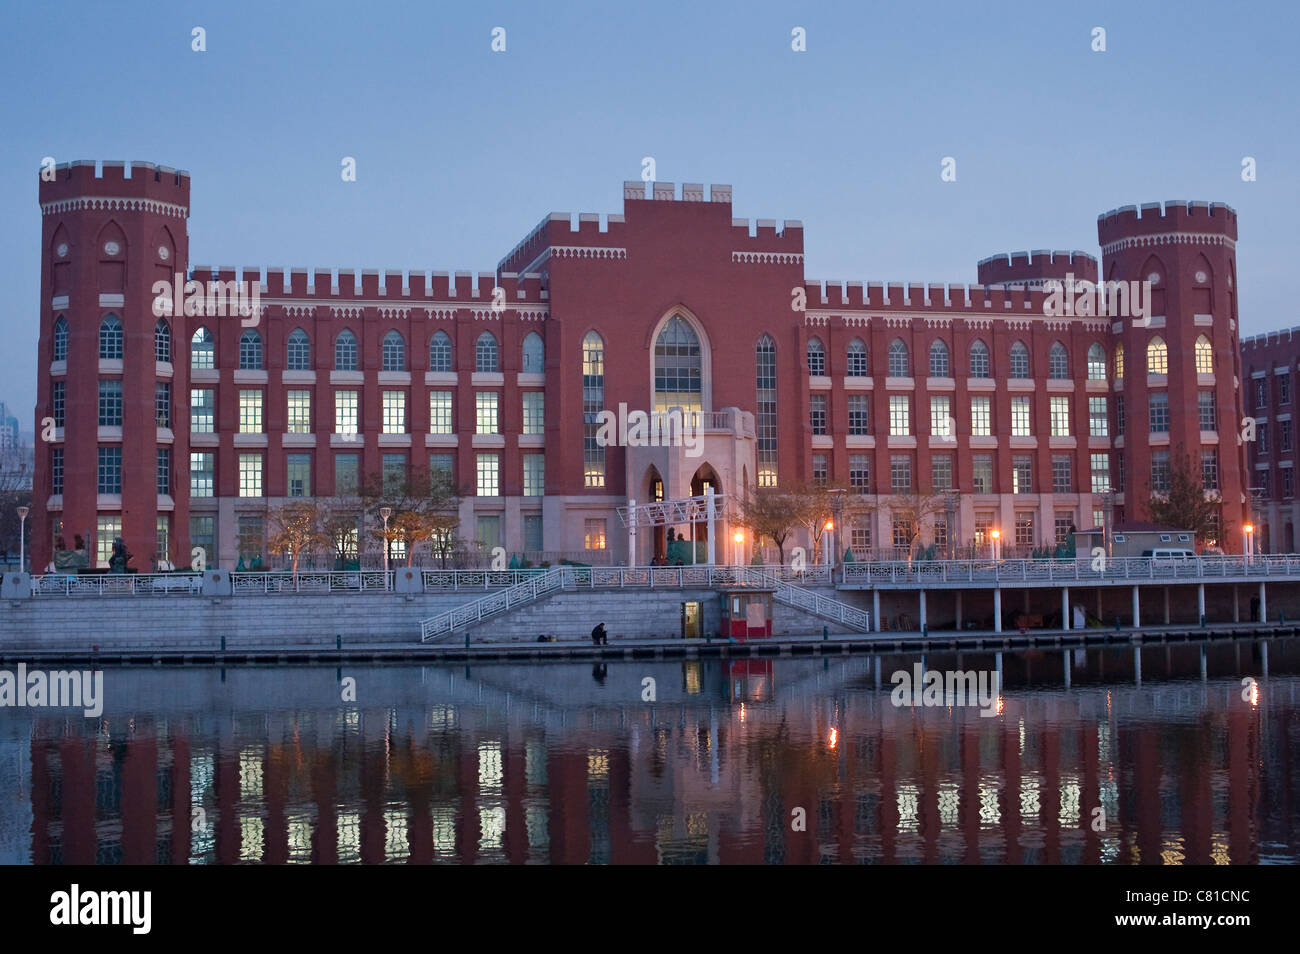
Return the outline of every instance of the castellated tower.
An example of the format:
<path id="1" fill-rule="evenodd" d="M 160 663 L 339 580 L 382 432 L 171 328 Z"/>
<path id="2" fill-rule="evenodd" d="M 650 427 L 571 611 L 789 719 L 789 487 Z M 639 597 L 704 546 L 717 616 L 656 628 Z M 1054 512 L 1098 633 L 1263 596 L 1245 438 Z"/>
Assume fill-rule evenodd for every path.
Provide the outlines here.
<path id="1" fill-rule="evenodd" d="M 1141 521 L 1149 519 L 1148 502 L 1152 491 L 1161 489 L 1164 474 L 1185 455 L 1210 488 L 1218 484 L 1226 527 L 1219 540 L 1226 552 L 1240 552 L 1246 481 L 1239 433 L 1242 418 L 1235 251 L 1237 213 L 1222 203 L 1171 201 L 1114 209 L 1098 217 L 1098 233 L 1103 255 L 1102 281 L 1150 282 L 1149 320 L 1130 316 L 1112 317 L 1113 387 L 1117 402 L 1111 413 L 1116 432 L 1116 520 Z"/>
<path id="2" fill-rule="evenodd" d="M 38 185 L 42 220 L 42 262 L 31 565 L 38 573 L 48 564 L 60 536 L 70 550 L 81 535 L 93 568 L 107 559 L 115 536 L 121 536 L 138 571 L 149 572 L 152 559 L 188 566 L 188 351 L 180 318 L 154 316 L 154 283 L 188 273 L 189 173 L 147 163 L 73 161 L 47 172 Z"/>

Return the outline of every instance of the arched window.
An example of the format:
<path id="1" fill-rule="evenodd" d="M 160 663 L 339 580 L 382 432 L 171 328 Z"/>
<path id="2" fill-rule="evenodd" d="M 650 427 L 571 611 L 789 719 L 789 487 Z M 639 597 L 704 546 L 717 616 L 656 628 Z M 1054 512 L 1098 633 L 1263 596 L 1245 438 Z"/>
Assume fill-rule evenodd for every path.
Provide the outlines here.
<path id="1" fill-rule="evenodd" d="M 494 373 L 499 370 L 498 347 L 495 337 L 489 332 L 484 331 L 476 341 L 475 370 L 479 373 Z"/>
<path id="2" fill-rule="evenodd" d="M 306 371 L 311 369 L 310 341 L 306 332 L 299 328 L 290 333 L 287 343 L 287 369 L 293 371 Z"/>
<path id="3" fill-rule="evenodd" d="M 816 337 L 809 339 L 807 349 L 807 363 L 809 374 L 813 376 L 820 376 L 825 375 L 826 371 L 825 351 L 822 342 Z"/>
<path id="4" fill-rule="evenodd" d="M 522 347 L 522 358 L 521 373 L 544 374 L 544 341 L 537 332 L 530 332 L 524 339 Z"/>
<path id="5" fill-rule="evenodd" d="M 691 324 L 678 314 L 665 323 L 656 340 L 654 352 L 654 398 L 656 411 L 663 411 L 679 406 L 686 412 L 702 410 L 702 354 L 699 339 Z"/>
<path id="6" fill-rule="evenodd" d="M 244 370 L 263 370 L 263 351 L 261 335 L 255 329 L 247 329 L 241 335 L 239 343 L 239 369 Z"/>
<path id="7" fill-rule="evenodd" d="M 777 402 L 776 379 L 776 350 L 772 340 L 766 333 L 756 344 L 756 396 L 757 478 L 759 487 L 777 487 Z M 862 373 L 865 374 L 865 352 L 860 341 L 855 341 L 849 348 L 849 374 L 853 375 L 854 343 L 861 351 L 864 365 Z"/>
<path id="8" fill-rule="evenodd" d="M 1114 357 L 1114 378 L 1121 381 L 1124 377 L 1124 348 L 1122 343 L 1117 343 L 1115 348 Z"/>
<path id="9" fill-rule="evenodd" d="M 911 372 L 908 348 L 901 339 L 895 339 L 889 347 L 888 358 L 888 376 L 893 377 L 909 377 Z"/>
<path id="10" fill-rule="evenodd" d="M 970 378 L 990 378 L 990 373 L 989 349 L 981 340 L 977 340 L 971 345 L 969 354 L 970 362 Z"/>
<path id="11" fill-rule="evenodd" d="M 444 332 L 439 330 L 432 336 L 429 346 L 429 370 L 436 372 L 450 372 L 452 368 L 452 345 L 450 337 Z"/>
<path id="12" fill-rule="evenodd" d="M 52 342 L 52 361 L 66 361 L 68 345 L 68 324 L 63 316 L 59 316 L 54 324 Z"/>
<path id="13" fill-rule="evenodd" d="M 1213 374 L 1213 351 L 1211 343 L 1205 335 L 1199 335 L 1194 346 L 1195 365 L 1197 374 Z"/>
<path id="14" fill-rule="evenodd" d="M 584 336 L 582 364 L 584 431 L 584 486 L 588 488 L 602 488 L 605 483 L 605 447 L 599 438 L 600 412 L 604 410 L 604 352 L 603 341 L 600 335 L 593 331 Z M 495 359 L 495 339 L 487 332 L 478 340 L 481 348 L 484 337 L 490 340 Z"/>
<path id="15" fill-rule="evenodd" d="M 1061 342 L 1057 341 L 1051 347 L 1049 353 L 1049 378 L 1058 380 L 1070 378 L 1068 353 L 1065 347 Z"/>
<path id="16" fill-rule="evenodd" d="M 847 368 L 846 373 L 848 377 L 868 377 L 868 358 L 866 349 L 861 339 L 855 339 L 849 343 L 847 351 Z"/>
<path id="17" fill-rule="evenodd" d="M 358 366 L 358 348 L 356 339 L 352 332 L 345 329 L 337 335 L 335 342 L 334 370 L 343 371 L 356 371 Z"/>
<path id="18" fill-rule="evenodd" d="M 215 349 L 213 335 L 204 327 L 199 327 L 191 338 L 191 370 L 209 370 L 215 368 Z"/>
<path id="19" fill-rule="evenodd" d="M 1151 339 L 1147 347 L 1147 374 L 1168 374 L 1168 355 L 1167 346 L 1161 337 L 1157 336 Z"/>
<path id="20" fill-rule="evenodd" d="M 945 378 L 950 376 L 950 364 L 948 346 L 941 340 L 936 340 L 931 344 L 929 355 L 929 376 L 934 377 Z"/>
<path id="21" fill-rule="evenodd" d="M 1099 343 L 1094 342 L 1088 350 L 1087 365 L 1088 379 L 1093 380 L 1105 381 L 1106 377 L 1106 357 L 1104 347 Z"/>
<path id="22" fill-rule="evenodd" d="M 165 319 L 159 318 L 155 326 L 155 361 L 169 364 L 172 360 L 172 338 L 170 326 Z"/>
<path id="23" fill-rule="evenodd" d="M 381 371 L 406 371 L 405 341 L 401 333 L 394 329 L 387 333 L 382 342 L 381 351 Z"/>
<path id="24" fill-rule="evenodd" d="M 1010 348 L 1009 374 L 1010 378 L 1030 378 L 1030 365 L 1028 348 L 1021 342 L 1017 341 Z"/>
<path id="25" fill-rule="evenodd" d="M 123 359 L 123 330 L 121 322 L 116 315 L 110 314 L 104 318 L 101 324 L 99 334 L 99 359 Z"/>

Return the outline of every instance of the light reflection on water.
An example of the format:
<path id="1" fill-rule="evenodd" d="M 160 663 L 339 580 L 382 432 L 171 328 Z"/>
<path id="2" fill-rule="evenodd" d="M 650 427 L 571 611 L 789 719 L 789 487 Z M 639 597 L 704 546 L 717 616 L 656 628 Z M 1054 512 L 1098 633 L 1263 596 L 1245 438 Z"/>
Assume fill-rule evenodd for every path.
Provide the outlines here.
<path id="1" fill-rule="evenodd" d="M 0 709 L 0 861 L 47 863 L 1018 863 L 1221 864 L 1299 861 L 1295 791 L 1300 769 L 1300 640 L 1211 644 L 1035 652 L 1002 655 L 1003 690 L 992 718 L 971 707 L 897 707 L 890 701 L 891 672 L 913 669 L 917 655 L 527 665 L 109 669 L 105 674 L 106 711 L 99 721 L 57 710 Z M 994 670 L 1000 664 L 993 653 L 928 655 L 929 670 Z M 655 701 L 646 701 L 646 677 L 654 678 Z M 341 701 L 352 678 L 356 701 Z"/>

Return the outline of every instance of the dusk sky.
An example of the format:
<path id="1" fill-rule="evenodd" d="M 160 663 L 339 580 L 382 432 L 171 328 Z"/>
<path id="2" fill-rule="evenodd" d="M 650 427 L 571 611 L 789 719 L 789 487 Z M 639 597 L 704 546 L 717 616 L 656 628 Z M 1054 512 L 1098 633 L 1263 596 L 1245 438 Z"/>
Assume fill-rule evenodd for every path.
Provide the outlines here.
<path id="1" fill-rule="evenodd" d="M 1300 251 L 1300 194 L 1291 165 L 1300 155 L 1296 42 L 1300 5 L 1288 2 L 803 4 L 760 1 L 741 3 L 482 3 L 465 9 L 430 3 L 70 3 L 9 5 L 1 32 L 0 280 L 14 291 L 1 314 L 0 396 L 32 430 L 40 283 L 39 169 L 42 158 L 148 160 L 192 172 L 191 263 L 200 264 L 488 271 L 549 211 L 620 213 L 623 180 L 640 178 L 642 157 L 654 157 L 660 181 L 732 184 L 736 217 L 803 220 L 806 231 L 806 275 L 813 279 L 973 283 L 980 257 L 1030 248 L 1097 250 L 1096 216 L 1120 205 L 1175 199 L 1224 201 L 1238 209 L 1242 336 L 1300 324 L 1292 298 Z M 941 159 L 956 158 L 957 181 L 940 181 Z M 340 162 L 355 157 L 357 182 L 341 181 Z M 1243 157 L 1257 162 L 1257 182 L 1242 181 Z M 1092 29 L 1106 29 L 1106 52 L 1092 51 Z M 206 30 L 206 52 L 190 49 L 194 27 Z M 492 52 L 492 29 L 506 30 L 506 51 Z M 795 27 L 806 30 L 806 52 L 790 49 Z"/>

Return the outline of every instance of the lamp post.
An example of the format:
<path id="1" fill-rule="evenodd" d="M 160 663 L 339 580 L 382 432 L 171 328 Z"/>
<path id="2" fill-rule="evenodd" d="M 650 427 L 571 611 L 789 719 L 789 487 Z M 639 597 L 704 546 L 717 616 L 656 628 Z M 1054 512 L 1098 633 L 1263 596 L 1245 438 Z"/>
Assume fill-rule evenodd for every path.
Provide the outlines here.
<path id="1" fill-rule="evenodd" d="M 826 538 L 826 563 L 833 573 L 834 561 L 834 530 L 835 526 L 833 520 L 828 519 L 825 524 Z"/>
<path id="2" fill-rule="evenodd" d="M 20 518 L 20 558 L 19 573 L 25 571 L 25 521 L 31 509 L 26 506 L 18 506 L 17 511 Z"/>
<path id="3" fill-rule="evenodd" d="M 1253 565 L 1253 540 L 1254 526 L 1250 523 L 1243 524 L 1243 553 L 1246 565 Z"/>
<path id="4" fill-rule="evenodd" d="M 384 523 L 383 544 L 384 542 L 384 558 L 385 590 L 389 585 L 388 579 L 389 565 L 389 553 L 388 522 L 392 513 L 392 507 L 385 506 L 380 508 L 380 514 Z"/>
<path id="5" fill-rule="evenodd" d="M 996 563 L 999 559 L 999 544 L 1001 535 L 999 530 L 995 528 L 990 531 L 990 536 L 992 543 L 993 559 Z"/>
<path id="6" fill-rule="evenodd" d="M 744 539 L 744 534 L 740 531 L 736 531 L 733 538 L 736 545 L 735 553 L 736 563 L 738 567 L 743 565 L 743 551 L 742 547 Z"/>

